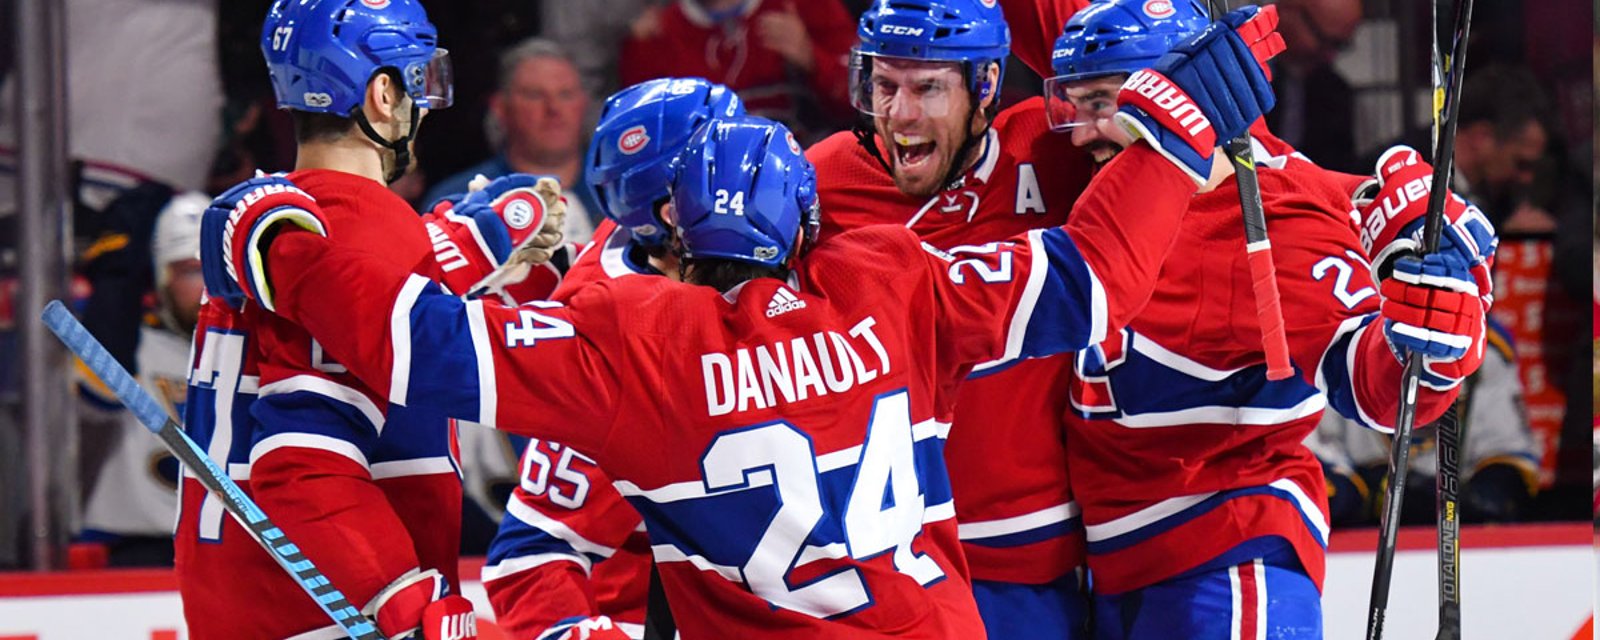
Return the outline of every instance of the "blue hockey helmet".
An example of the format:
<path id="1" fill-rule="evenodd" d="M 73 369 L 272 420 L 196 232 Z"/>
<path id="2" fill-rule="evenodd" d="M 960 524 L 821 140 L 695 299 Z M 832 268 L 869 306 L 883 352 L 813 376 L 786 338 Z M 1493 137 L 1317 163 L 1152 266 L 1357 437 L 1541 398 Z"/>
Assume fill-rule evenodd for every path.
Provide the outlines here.
<path id="1" fill-rule="evenodd" d="M 999 79 L 992 86 L 983 72 L 990 63 L 999 65 L 1002 79 L 1005 62 L 1010 50 L 1010 31 L 995 0 L 877 0 L 862 16 L 858 24 L 859 43 L 852 54 L 851 94 L 853 106 L 870 115 L 884 115 L 874 105 L 871 80 L 872 58 L 880 57 L 960 63 L 974 102 L 999 92 Z"/>
<path id="2" fill-rule="evenodd" d="M 1079 81 L 1117 74 L 1129 74 L 1153 66 L 1157 60 L 1185 38 L 1206 26 L 1210 19 L 1206 8 L 1197 0 L 1098 0 L 1076 14 L 1066 24 L 1052 51 L 1052 65 L 1055 75 L 1045 81 L 1046 112 L 1052 129 L 1060 130 L 1084 124 L 1078 116 L 1078 106 L 1066 98 L 1067 85 Z M 1115 110 L 1114 100 L 1104 109 Z"/>
<path id="3" fill-rule="evenodd" d="M 813 239 L 820 221 L 814 168 L 805 157 L 790 131 L 782 124 L 760 117 L 738 116 L 710 121 L 696 132 L 677 161 L 672 193 L 674 227 L 684 258 L 720 258 L 780 268 L 796 255 L 796 246 L 803 224 L 806 241 Z"/>
<path id="4" fill-rule="evenodd" d="M 743 104 L 732 90 L 700 78 L 666 78 L 646 81 L 623 89 L 606 100 L 589 149 L 586 177 L 605 215 L 632 233 L 634 238 L 647 245 L 658 246 L 666 242 L 667 234 L 656 217 L 656 203 L 669 197 L 672 178 L 672 163 L 698 128 L 712 118 L 737 116 L 745 113 Z"/>
<path id="5" fill-rule="evenodd" d="M 362 103 L 368 83 L 377 72 L 391 68 L 408 95 L 422 108 L 442 109 L 452 102 L 452 80 L 448 52 L 437 47 L 437 32 L 417 0 L 277 0 L 272 6 L 262 29 L 261 46 L 280 108 L 350 117 Z"/>

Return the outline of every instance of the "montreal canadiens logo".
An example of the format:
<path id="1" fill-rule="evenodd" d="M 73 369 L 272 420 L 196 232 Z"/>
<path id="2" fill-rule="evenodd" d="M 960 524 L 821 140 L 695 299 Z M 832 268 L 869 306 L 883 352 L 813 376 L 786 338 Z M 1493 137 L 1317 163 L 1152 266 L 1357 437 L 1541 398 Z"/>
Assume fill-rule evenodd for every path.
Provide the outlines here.
<path id="1" fill-rule="evenodd" d="M 390 4 L 390 0 L 361 0 L 361 4 L 369 8 L 376 9 L 382 9 L 387 8 Z"/>
<path id="2" fill-rule="evenodd" d="M 1143 6 L 1143 11 L 1148 17 L 1160 19 L 1173 16 L 1176 12 L 1171 0 L 1148 0 Z"/>
<path id="3" fill-rule="evenodd" d="M 520 194 L 507 204 L 503 215 L 507 224 L 514 229 L 521 230 L 530 226 L 539 215 L 542 208 L 542 203 L 536 196 Z"/>
<path id="4" fill-rule="evenodd" d="M 995 8 L 997 0 L 980 0 L 980 3 L 987 8 Z"/>
<path id="5" fill-rule="evenodd" d="M 622 133 L 618 140 L 618 149 L 624 154 L 631 155 L 637 153 L 649 142 L 650 138 L 644 126 L 638 125 L 627 130 Z"/>
<path id="6" fill-rule="evenodd" d="M 802 153 L 799 145 L 791 132 L 786 133 L 786 139 L 787 145 L 791 152 L 797 155 Z"/>

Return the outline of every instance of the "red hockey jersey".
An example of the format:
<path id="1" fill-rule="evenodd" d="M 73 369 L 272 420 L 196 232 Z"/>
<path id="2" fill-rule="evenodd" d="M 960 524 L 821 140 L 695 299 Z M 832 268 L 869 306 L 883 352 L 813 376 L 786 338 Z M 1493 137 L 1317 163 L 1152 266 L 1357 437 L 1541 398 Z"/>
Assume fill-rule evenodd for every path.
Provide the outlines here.
<path id="1" fill-rule="evenodd" d="M 960 388 L 947 457 L 962 542 L 974 579 L 1033 584 L 1051 582 L 1084 564 L 1082 531 L 1067 472 L 1066 437 L 1063 426 L 1070 359 L 1063 357 L 983 367 Z M 925 200 L 900 193 L 887 172 L 847 132 L 836 134 L 806 151 L 817 170 L 824 239 L 852 228 L 885 223 L 905 225 L 933 246 L 950 251 L 1002 240 L 1030 229 L 1060 226 L 1091 176 L 1088 156 L 1071 145 L 1069 137 L 1050 134 L 1039 97 L 1003 110 L 988 133 L 978 160 L 959 185 Z"/>
<path id="2" fill-rule="evenodd" d="M 605 614 L 633 637 L 642 637 L 650 566 L 650 547 L 639 513 L 625 500 L 591 458 L 557 442 L 534 439 L 523 456 L 520 485 L 514 489 L 483 572 L 483 582 L 500 627 L 519 639 L 556 636 L 579 620 Z M 561 301 L 588 284 L 636 274 L 657 275 L 647 266 L 628 254 L 630 233 L 608 219 L 597 228 L 592 242 L 571 267 L 553 298 Z"/>
<path id="3" fill-rule="evenodd" d="M 1378 298 L 1354 225 L 1347 192 L 1336 177 L 1300 159 L 1274 158 L 1258 144 L 1258 169 L 1290 349 L 1298 377 L 1268 382 L 1246 255 L 1237 184 L 1231 178 L 1215 191 L 1197 197 L 1147 307 L 1127 327 L 1096 347 L 1079 353 L 1072 393 L 1071 474 L 1085 522 L 1090 565 L 1097 591 L 1120 594 L 1202 566 L 1229 564 L 1260 555 L 1259 544 L 1291 543 L 1310 576 L 1321 586 L 1328 529 L 1325 485 L 1318 462 L 1302 444 L 1328 406 L 1371 429 L 1390 430 L 1397 404 L 1401 366 L 1388 347 L 1377 320 Z M 1455 394 L 1420 391 L 1417 418 L 1419 425 L 1440 416 Z"/>
<path id="4" fill-rule="evenodd" d="M 371 391 L 325 352 L 303 329 L 252 304 L 240 315 L 211 299 L 204 304 L 195 336 L 185 428 L 357 607 L 409 572 L 436 569 L 455 585 L 460 520 L 437 516 L 460 512 L 461 488 L 453 455 L 454 436 L 442 414 L 388 406 L 383 393 Z M 187 472 L 181 485 L 180 516 L 175 537 L 177 574 L 190 636 L 197 639 L 250 637 L 283 638 L 316 630 L 339 637 L 326 615 Z M 313 169 L 288 176 L 321 203 L 337 246 L 358 250 L 392 268 L 436 275 L 433 247 L 411 207 L 379 183 L 345 173 Z"/>
<path id="5" fill-rule="evenodd" d="M 983 632 L 967 583 L 943 460 L 943 444 L 954 403 L 953 390 L 977 362 L 1047 355 L 1096 343 L 1143 305 L 1193 192 L 1193 182 L 1145 145 L 1136 145 L 1099 175 L 1066 228 L 1033 231 L 1007 242 L 945 254 L 927 251 L 912 233 L 889 225 L 855 231 L 818 246 L 802 263 L 792 284 L 758 278 L 725 293 L 659 278 L 624 278 L 587 286 L 565 302 L 508 307 L 447 296 L 427 280 L 311 235 L 291 232 L 279 237 L 270 252 L 280 311 L 311 331 L 363 379 L 389 390 L 393 402 L 437 406 L 453 416 L 566 443 L 599 461 L 646 522 L 664 584 L 685 637 L 979 637 Z M 338 309 L 305 302 L 346 298 L 372 301 Z M 1117 212 L 1140 211 L 1138 234 Z"/>

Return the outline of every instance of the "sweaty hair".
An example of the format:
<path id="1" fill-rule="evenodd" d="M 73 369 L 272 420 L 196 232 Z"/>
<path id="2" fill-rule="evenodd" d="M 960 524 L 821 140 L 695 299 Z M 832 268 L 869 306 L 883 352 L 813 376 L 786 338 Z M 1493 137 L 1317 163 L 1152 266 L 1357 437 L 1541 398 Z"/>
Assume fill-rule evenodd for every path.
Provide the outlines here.
<path id="1" fill-rule="evenodd" d="M 686 259 L 681 263 L 685 281 L 695 284 L 713 287 L 720 292 L 725 292 L 746 281 L 763 277 L 787 279 L 789 269 L 763 266 L 739 261 L 715 258 Z"/>
<path id="2" fill-rule="evenodd" d="M 1543 122 L 1548 106 L 1545 94 L 1534 77 L 1526 69 L 1504 64 L 1485 66 L 1465 79 L 1459 110 L 1459 127 L 1482 122 L 1489 123 L 1493 127 L 1496 137 L 1503 141 L 1519 135 L 1530 122 Z"/>
<path id="3" fill-rule="evenodd" d="M 502 53 L 499 59 L 497 89 L 503 91 L 507 89 L 518 67 L 524 62 L 538 59 L 551 58 L 559 60 L 576 69 L 576 62 L 567 51 L 553 40 L 535 37 L 524 40 Z"/>

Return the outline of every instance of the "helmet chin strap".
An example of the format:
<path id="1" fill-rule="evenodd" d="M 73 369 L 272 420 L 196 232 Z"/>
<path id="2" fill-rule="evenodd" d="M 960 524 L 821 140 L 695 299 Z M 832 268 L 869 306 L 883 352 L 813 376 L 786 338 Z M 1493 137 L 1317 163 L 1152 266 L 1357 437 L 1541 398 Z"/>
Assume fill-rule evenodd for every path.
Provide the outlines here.
<path id="1" fill-rule="evenodd" d="M 395 155 L 394 165 L 385 176 L 386 183 L 392 183 L 404 176 L 408 169 L 411 160 L 410 143 L 418 130 L 420 111 L 418 104 L 413 98 L 410 102 L 410 115 L 407 134 L 391 141 L 385 138 L 375 129 L 365 115 L 364 111 L 358 106 L 352 115 L 362 132 L 372 141 L 380 146 L 393 151 Z"/>

